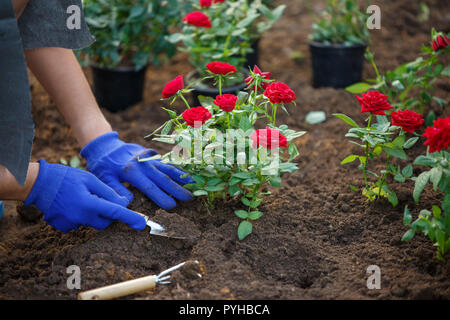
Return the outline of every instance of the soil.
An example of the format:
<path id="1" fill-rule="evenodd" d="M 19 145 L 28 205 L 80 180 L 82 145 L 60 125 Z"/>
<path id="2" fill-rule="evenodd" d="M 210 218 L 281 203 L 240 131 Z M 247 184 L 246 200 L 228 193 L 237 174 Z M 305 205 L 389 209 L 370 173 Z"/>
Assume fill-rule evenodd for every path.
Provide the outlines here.
<path id="1" fill-rule="evenodd" d="M 23 219 L 18 215 L 14 202 L 7 202 L 5 218 L 0 222 L 0 299 L 75 299 L 79 291 L 67 289 L 67 266 L 78 265 L 81 269 L 82 289 L 86 290 L 160 272 L 181 262 L 198 260 L 200 264 L 174 273 L 172 283 L 126 298 L 147 299 L 450 299 L 450 262 L 441 262 L 435 258 L 435 248 L 422 234 L 405 243 L 400 240 L 407 228 L 402 225 L 403 208 L 407 204 L 414 214 L 439 202 L 441 196 L 427 187 L 418 206 L 412 200 L 412 183 L 393 184 L 399 198 L 399 204 L 395 209 L 385 200 L 370 204 L 347 186 L 361 186 L 361 173 L 354 164 L 341 166 L 339 162 L 349 154 L 360 151 L 343 137 L 349 128 L 330 114 L 338 112 L 346 114 L 361 122 L 365 119 L 354 96 L 342 90 L 312 88 L 307 36 L 313 19 L 308 10 L 307 1 L 283 0 L 288 6 L 282 19 L 262 39 L 260 44 L 261 70 L 272 72 L 273 78 L 287 83 L 297 92 L 297 106 L 289 108 L 290 116 L 282 115 L 279 120 L 298 130 L 307 130 L 308 134 L 298 139 L 300 171 L 285 176 L 281 189 L 270 188 L 272 193 L 261 207 L 264 216 L 254 223 L 254 232 L 243 241 L 237 239 L 236 229 L 239 221 L 232 212 L 241 206 L 237 200 L 229 199 L 218 203 L 212 214 L 204 208 L 201 198 L 181 205 L 169 212 L 163 212 L 137 191 L 131 207 L 163 223 L 175 225 L 174 232 L 190 236 L 185 241 L 150 235 L 145 231 L 135 231 L 118 222 L 103 231 L 84 228 L 64 234 L 52 228 L 39 218 Z M 428 22 L 418 23 L 419 3 L 407 0 L 389 1 L 375 1 L 382 8 L 382 29 L 372 31 L 373 51 L 382 72 L 418 57 L 422 44 L 428 43 L 431 27 L 450 32 L 449 1 L 425 0 L 431 12 Z M 187 74 L 191 69 L 185 54 L 179 54 L 173 61 L 161 67 L 148 69 L 144 102 L 117 114 L 105 113 L 113 128 L 119 132 L 122 139 L 154 148 L 161 152 L 168 152 L 168 146 L 144 140 L 144 136 L 159 126 L 168 116 L 160 107 L 164 105 L 159 99 L 162 86 L 179 74 Z M 39 84 L 33 79 L 32 86 L 36 135 L 32 159 L 46 158 L 49 162 L 59 162 L 60 158 L 69 159 L 81 151 L 71 131 Z M 378 265 L 381 271 L 381 290 L 369 290 L 366 285 L 369 265 Z M 312 126 L 305 123 L 306 112 L 324 110 L 328 117 L 326 122 Z M 436 95 L 448 101 L 450 84 L 447 80 L 436 82 Z M 410 159 L 426 150 L 420 143 L 409 153 Z M 316 13 L 323 7 L 324 1 L 308 1 Z M 449 116 L 435 104 L 428 107 L 441 116 Z M 366 65 L 364 77 L 374 77 L 370 66 Z M 175 108 L 179 111 L 184 107 L 179 103 Z"/>

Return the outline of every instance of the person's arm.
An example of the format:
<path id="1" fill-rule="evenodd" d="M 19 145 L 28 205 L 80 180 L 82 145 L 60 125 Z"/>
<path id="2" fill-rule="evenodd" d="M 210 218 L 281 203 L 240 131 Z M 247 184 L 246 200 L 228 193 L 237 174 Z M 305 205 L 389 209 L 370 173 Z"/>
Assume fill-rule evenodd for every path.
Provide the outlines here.
<path id="1" fill-rule="evenodd" d="M 72 50 L 60 48 L 38 48 L 40 49 L 25 50 L 25 55 L 27 63 L 30 69 L 52 98 L 74 132 L 74 134 L 81 146 L 85 146 L 87 143 L 104 134 L 112 131 L 111 127 L 100 110 L 93 94 L 81 68 Z"/>
<path id="2" fill-rule="evenodd" d="M 154 202 L 164 209 L 168 210 L 176 206 L 176 202 L 172 197 L 182 201 L 188 201 L 192 199 L 192 194 L 181 186 L 194 182 L 191 178 L 185 177 L 183 172 L 170 165 L 161 163 L 155 160 L 139 163 L 138 158 L 150 153 L 155 156 L 155 151 L 150 151 L 143 147 L 135 144 L 126 143 L 120 140 L 117 133 L 112 131 L 111 127 L 102 114 L 88 83 L 76 58 L 71 50 L 56 48 L 43 48 L 24 51 L 29 67 L 53 99 L 72 129 L 82 147 L 81 154 L 86 160 L 88 169 L 106 184 L 115 190 L 119 195 L 124 196 L 131 202 L 133 198 L 132 194 L 121 182 L 129 183 L 143 192 Z"/>
<path id="3" fill-rule="evenodd" d="M 13 175 L 9 171 L 8 169 L 0 165 L 0 200 L 18 200 L 25 201 L 29 194 L 35 182 L 38 175 L 39 169 L 39 163 L 30 163 L 29 165 L 28 172 L 25 184 L 22 188 L 19 184 Z"/>
<path id="4" fill-rule="evenodd" d="M 25 8 L 28 3 L 29 0 L 13 0 L 13 6 L 15 14 L 16 14 L 16 18 L 19 18 L 22 14 Z"/>

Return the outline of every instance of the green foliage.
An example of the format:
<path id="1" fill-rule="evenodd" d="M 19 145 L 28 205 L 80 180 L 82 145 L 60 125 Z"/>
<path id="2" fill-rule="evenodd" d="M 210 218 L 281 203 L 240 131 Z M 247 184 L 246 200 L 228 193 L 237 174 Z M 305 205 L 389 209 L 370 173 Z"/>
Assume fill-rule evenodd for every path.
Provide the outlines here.
<path id="1" fill-rule="evenodd" d="M 357 0 L 327 0 L 327 4 L 326 9 L 322 13 L 318 21 L 312 25 L 312 32 L 310 39 L 314 41 L 326 44 L 343 44 L 347 45 L 366 44 L 370 41 L 370 35 L 366 25 L 368 15 L 360 10 L 359 5 Z"/>
<path id="2" fill-rule="evenodd" d="M 213 4 L 210 8 L 200 8 L 197 0 L 194 0 L 195 3 L 194 8 L 203 12 L 210 18 L 212 24 L 212 28 L 206 28 L 193 26 L 186 24 L 183 27 L 181 33 L 174 33 L 168 37 L 168 41 L 174 44 L 181 41 L 184 45 L 180 50 L 188 52 L 190 56 L 190 62 L 200 74 L 205 70 L 206 64 L 212 61 L 218 61 L 227 62 L 234 65 L 239 69 L 243 67 L 245 63 L 247 54 L 252 52 L 252 44 L 280 18 L 285 8 L 285 5 L 281 5 L 271 10 L 266 4 L 273 1 L 267 1 L 255 0 L 251 1 L 245 0 L 228 0 L 222 3 Z"/>
<path id="3" fill-rule="evenodd" d="M 367 127 L 359 127 L 355 121 L 346 115 L 340 114 L 333 114 L 337 117 L 352 127 L 345 136 L 349 138 L 359 139 L 361 143 L 350 141 L 363 149 L 363 155 L 350 155 L 343 159 L 341 163 L 343 165 L 359 160 L 359 169 L 363 171 L 364 187 L 361 193 L 367 197 L 367 201 L 374 201 L 382 197 L 387 198 L 390 203 L 395 207 L 398 203 L 398 199 L 395 191 L 390 188 L 387 181 L 387 177 L 392 176 L 397 182 L 404 182 L 412 177 L 413 169 L 411 165 L 405 167 L 395 166 L 391 163 L 391 158 L 398 158 L 404 160 L 408 159 L 405 150 L 411 148 L 418 141 L 418 137 L 412 137 L 406 140 L 406 134 L 401 128 L 392 125 L 387 116 L 376 116 L 376 124 L 371 114 L 369 117 Z M 384 154 L 386 159 L 384 169 L 378 173 L 368 170 L 370 161 Z M 376 182 L 370 181 L 369 175 L 373 176 L 377 179 Z"/>
<path id="4" fill-rule="evenodd" d="M 377 90 L 389 96 L 389 103 L 397 110 L 403 110 L 407 109 L 416 111 L 423 114 L 425 107 L 430 105 L 434 102 L 441 107 L 447 106 L 447 101 L 433 95 L 435 82 L 439 79 L 450 76 L 450 64 L 444 67 L 445 55 L 450 52 L 450 48 L 443 49 L 436 52 L 430 47 L 422 46 L 422 56 L 414 60 L 401 65 L 394 69 L 389 71 L 384 74 L 380 74 L 374 60 L 373 55 L 369 50 L 366 55 L 367 60 L 371 63 L 377 75 L 377 79 L 368 79 L 367 82 L 356 83 L 346 88 L 346 90 L 354 94 L 359 94 L 372 89 Z M 435 116 L 431 114 L 432 119 L 428 119 L 426 124 L 430 125 L 433 120 L 435 120 Z"/>
<path id="5" fill-rule="evenodd" d="M 119 66 L 134 66 L 137 71 L 145 66 L 150 62 L 158 65 L 165 56 L 170 57 L 176 53 L 175 46 L 166 40 L 170 27 L 177 24 L 182 14 L 183 2 L 172 0 L 84 0 L 84 7 L 85 18 L 91 32 L 97 41 L 89 47 L 84 49 L 78 54 L 81 61 L 84 65 L 91 63 L 107 68 L 115 68 Z"/>
<path id="6" fill-rule="evenodd" d="M 189 174 L 195 182 L 186 186 L 194 195 L 204 199 L 209 209 L 213 211 L 216 199 L 223 199 L 229 196 L 239 200 L 244 209 L 238 209 L 234 212 L 237 217 L 242 220 L 238 229 L 238 237 L 242 240 L 252 232 L 252 222 L 262 217 L 263 213 L 259 209 L 267 192 L 263 192 L 263 187 L 269 184 L 275 187 L 281 187 L 281 174 L 294 172 L 298 169 L 294 159 L 300 154 L 294 142 L 296 138 L 302 136 L 306 132 L 297 132 L 284 125 L 276 126 L 276 119 L 277 110 L 284 109 L 284 104 L 273 104 L 261 93 L 254 89 L 251 93 L 239 92 L 236 106 L 232 112 L 224 112 L 208 98 L 199 98 L 202 104 L 213 116 L 199 128 L 188 126 L 183 120 L 182 115 L 176 115 L 175 111 L 170 110 L 171 119 L 151 134 L 155 141 L 176 144 L 177 148 L 162 156 L 161 161 L 172 163 Z M 266 121 L 268 128 L 277 130 L 286 138 L 287 148 L 276 147 L 269 149 L 262 145 L 254 145 L 254 140 L 250 137 L 255 133 L 256 120 Z M 260 87 L 263 81 L 268 81 L 260 75 L 252 73 L 254 88 Z M 173 123 L 174 127 L 172 133 L 157 133 L 169 123 Z M 183 89 L 175 96 L 182 98 Z M 190 106 L 187 101 L 183 100 L 189 110 Z M 179 155 L 181 147 L 183 156 Z"/>

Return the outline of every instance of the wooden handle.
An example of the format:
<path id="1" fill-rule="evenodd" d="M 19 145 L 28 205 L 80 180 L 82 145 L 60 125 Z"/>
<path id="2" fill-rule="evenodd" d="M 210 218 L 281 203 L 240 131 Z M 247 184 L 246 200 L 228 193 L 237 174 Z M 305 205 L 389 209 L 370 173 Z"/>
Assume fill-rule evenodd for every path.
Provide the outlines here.
<path id="1" fill-rule="evenodd" d="M 79 293 L 77 298 L 80 300 L 107 300 L 121 297 L 133 294 L 154 288 L 156 285 L 156 280 L 157 276 L 154 275 L 127 281 L 108 286 L 103 287 Z"/>

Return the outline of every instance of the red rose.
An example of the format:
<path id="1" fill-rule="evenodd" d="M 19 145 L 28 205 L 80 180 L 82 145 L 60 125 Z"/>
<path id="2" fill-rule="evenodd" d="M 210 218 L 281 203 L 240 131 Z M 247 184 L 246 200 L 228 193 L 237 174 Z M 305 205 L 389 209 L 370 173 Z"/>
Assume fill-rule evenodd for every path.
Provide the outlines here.
<path id="1" fill-rule="evenodd" d="M 183 77 L 181 74 L 180 76 L 178 76 L 173 80 L 168 83 L 167 83 L 162 92 L 162 98 L 167 99 L 165 98 L 169 98 L 175 95 L 178 91 L 183 89 L 184 88 L 184 84 Z"/>
<path id="2" fill-rule="evenodd" d="M 228 112 L 232 112 L 235 108 L 238 97 L 232 94 L 224 94 L 216 97 L 216 99 L 212 102 L 216 105 L 219 106 L 221 110 Z"/>
<path id="3" fill-rule="evenodd" d="M 255 64 L 253 71 L 253 73 L 260 75 L 263 78 L 267 80 L 269 80 L 271 76 L 271 73 L 269 72 L 262 72 Z M 249 86 L 254 82 L 254 78 L 251 76 L 250 76 L 245 79 L 246 84 Z M 260 87 L 264 90 L 271 84 L 267 82 L 261 82 Z"/>
<path id="4" fill-rule="evenodd" d="M 429 147 L 429 152 L 432 153 L 437 151 L 439 152 L 445 149 L 447 149 L 450 144 L 450 117 L 445 117 L 447 118 L 442 118 L 438 119 L 433 122 L 433 127 L 427 127 L 425 133 L 422 135 L 427 138 L 424 145 Z"/>
<path id="5" fill-rule="evenodd" d="M 385 110 L 389 110 L 394 108 L 387 101 L 388 95 L 382 94 L 377 91 L 370 91 L 365 94 L 363 92 L 362 97 L 356 97 L 361 105 L 361 113 L 368 112 L 377 115 L 385 115 Z"/>
<path id="6" fill-rule="evenodd" d="M 281 147 L 287 147 L 287 140 L 285 136 L 283 136 L 279 130 L 266 127 L 266 129 L 259 129 L 255 131 L 255 133 L 250 137 L 253 141 L 253 148 L 258 148 L 256 147 L 262 146 L 268 149 L 271 149 Z"/>
<path id="7" fill-rule="evenodd" d="M 212 4 L 212 0 L 200 0 L 200 4 L 201 8 L 207 8 L 211 6 Z"/>
<path id="8" fill-rule="evenodd" d="M 392 112 L 391 115 L 392 119 L 392 123 L 393 125 L 402 127 L 405 132 L 412 133 L 421 128 L 424 122 L 423 116 L 411 110 L 404 110 L 402 111 Z"/>
<path id="9" fill-rule="evenodd" d="M 450 40 L 446 35 L 442 34 L 443 35 L 438 35 L 433 39 L 432 44 L 433 50 L 436 51 L 446 48 L 450 42 Z"/>
<path id="10" fill-rule="evenodd" d="M 197 128 L 204 124 L 206 121 L 212 117 L 211 113 L 205 108 L 201 106 L 197 107 L 196 107 L 189 109 L 188 109 L 181 114 L 183 118 L 187 123 L 190 126 Z"/>
<path id="11" fill-rule="evenodd" d="M 283 83 L 279 82 L 269 84 L 264 92 L 264 96 L 265 96 L 269 99 L 271 103 L 289 103 L 297 99 L 296 98 L 294 91 L 287 85 Z"/>
<path id="12" fill-rule="evenodd" d="M 216 62 L 211 62 L 206 65 L 206 66 L 210 72 L 215 73 L 213 74 L 224 75 L 232 74 L 236 72 L 237 72 L 236 68 L 232 65 L 228 63 L 221 62 L 215 61 Z"/>
<path id="13" fill-rule="evenodd" d="M 212 26 L 209 17 L 202 12 L 198 11 L 194 11 L 186 15 L 183 19 L 183 21 L 187 22 L 188 24 L 193 25 L 199 27 L 211 28 Z"/>

